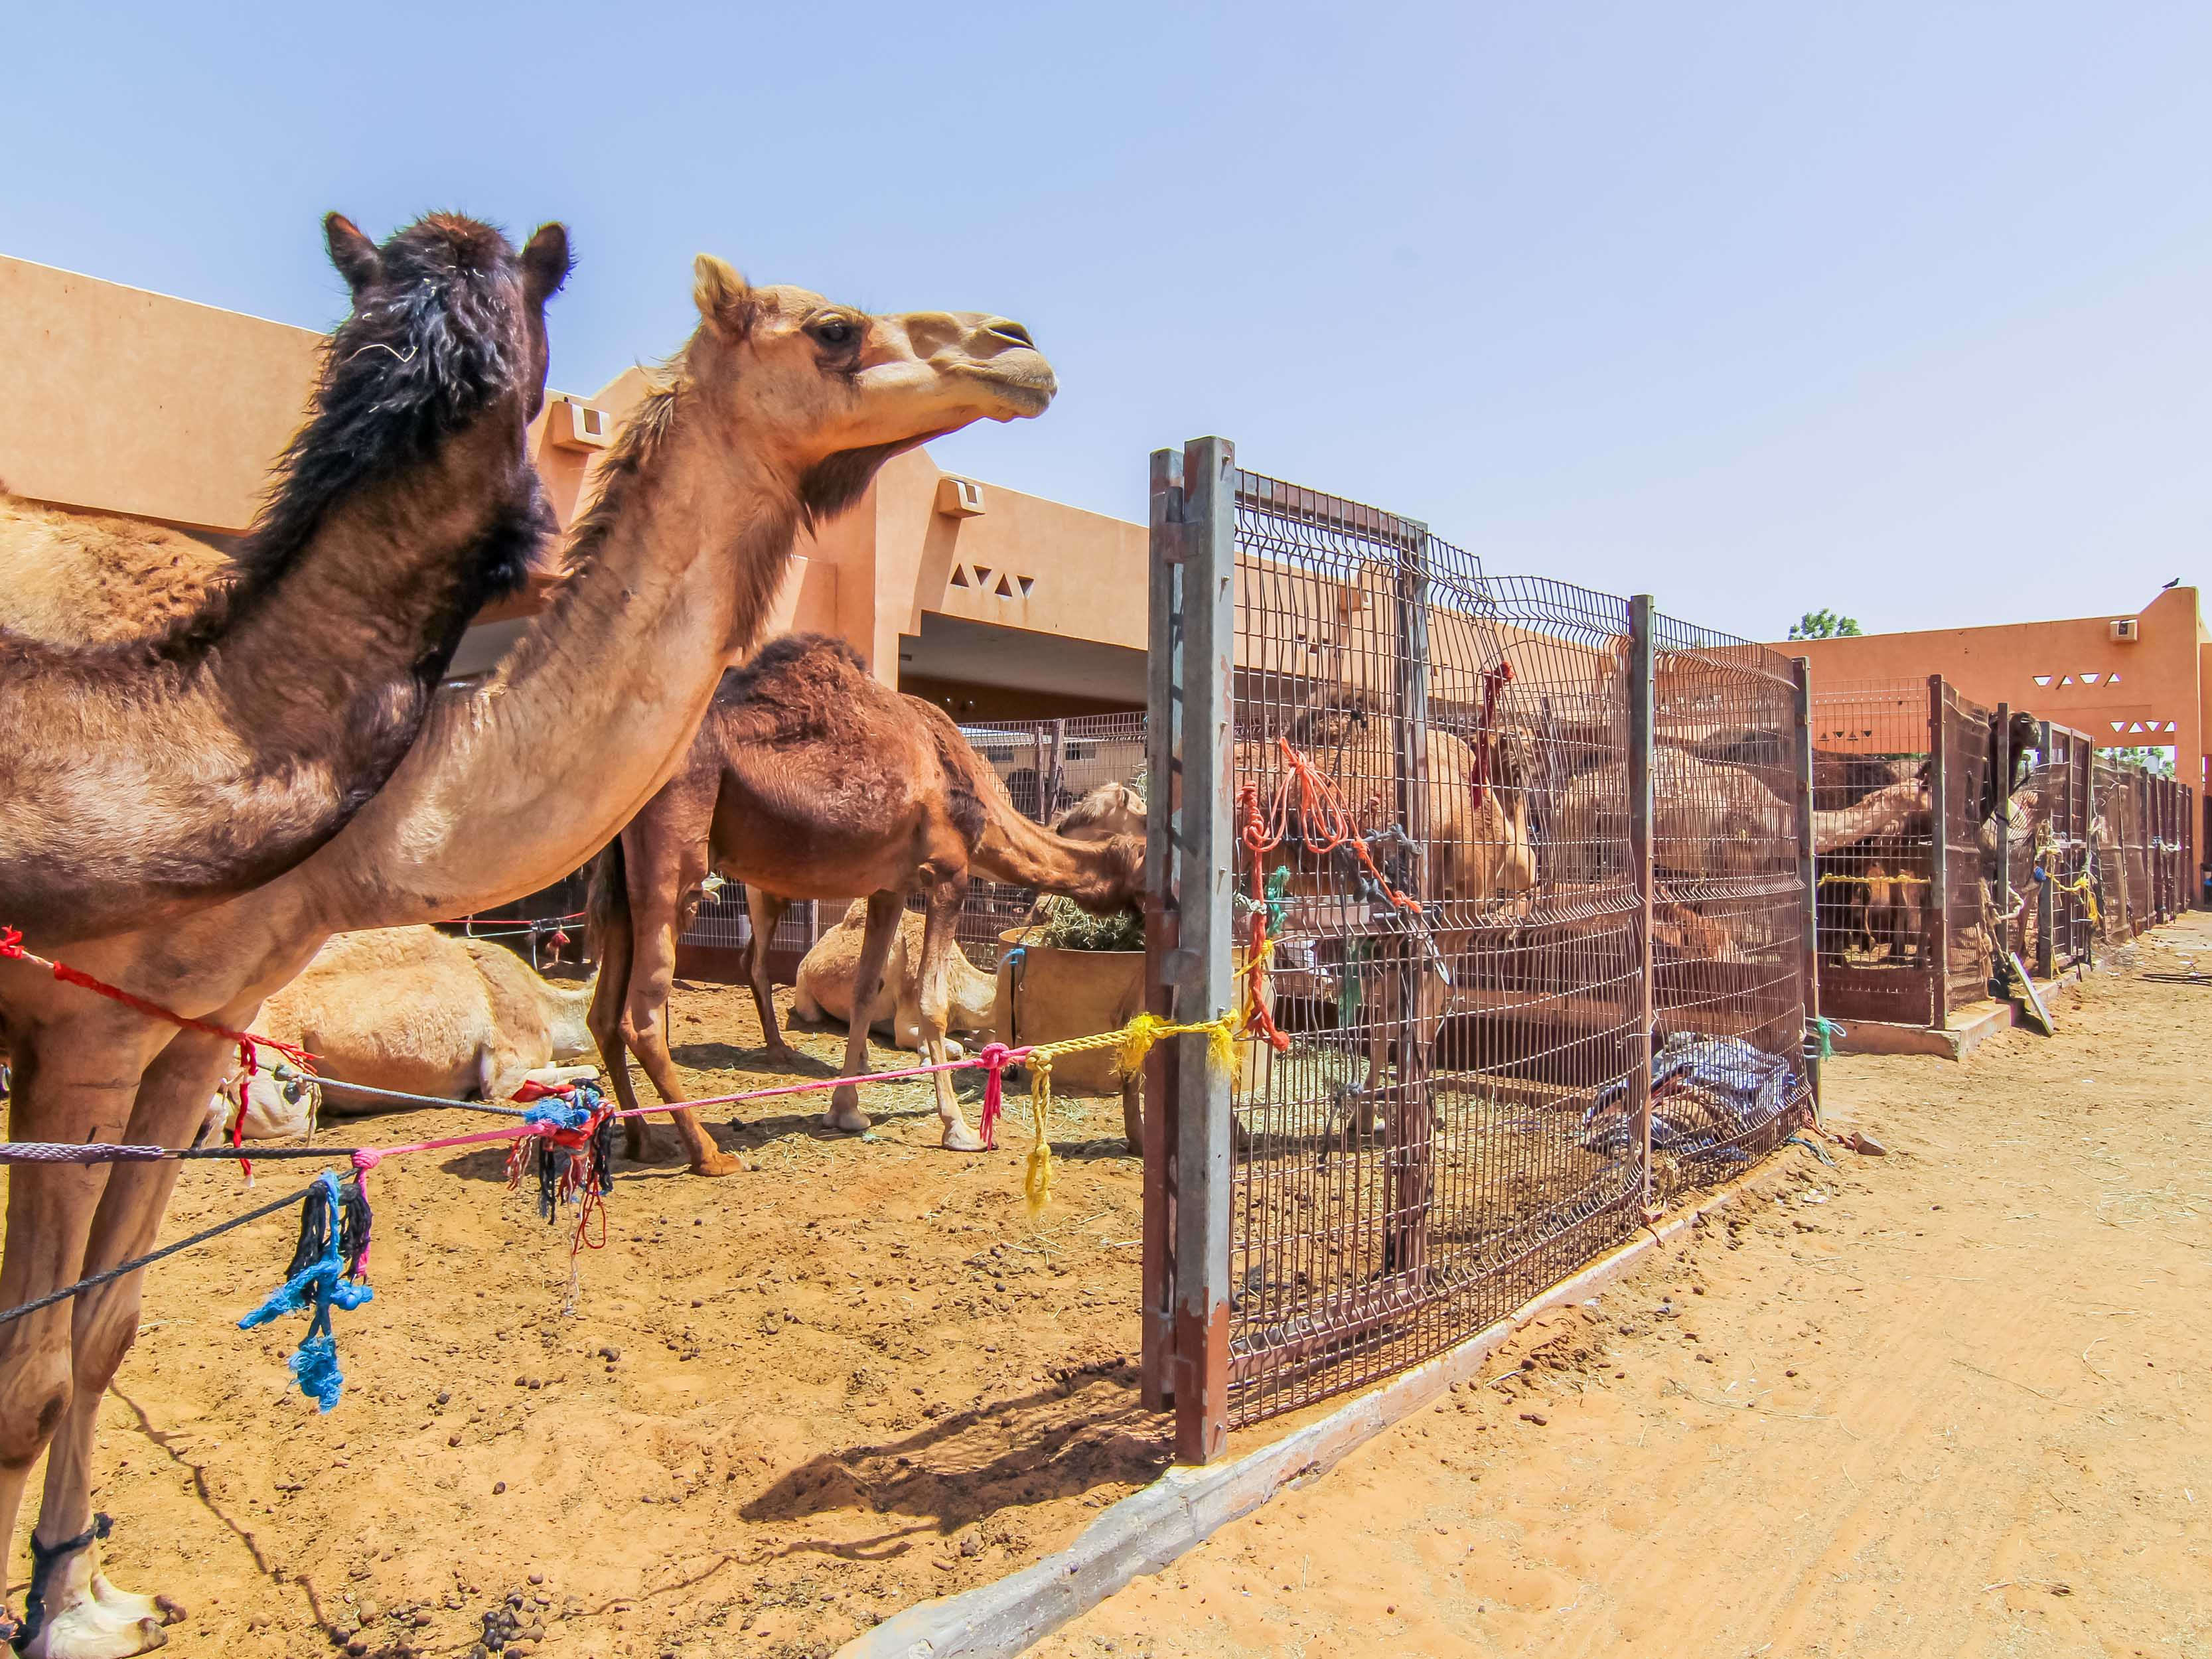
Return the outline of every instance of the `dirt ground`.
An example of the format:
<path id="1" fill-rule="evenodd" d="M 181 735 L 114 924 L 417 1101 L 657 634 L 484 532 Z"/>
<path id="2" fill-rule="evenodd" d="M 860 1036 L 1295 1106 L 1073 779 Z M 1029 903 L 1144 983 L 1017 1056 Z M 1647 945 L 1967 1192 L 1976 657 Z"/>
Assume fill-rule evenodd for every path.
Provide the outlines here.
<path id="1" fill-rule="evenodd" d="M 655 1131 L 664 1162 L 618 1168 L 605 1249 L 583 1255 L 576 1315 L 565 1317 L 569 1231 L 540 1220 L 533 1193 L 503 1189 L 503 1149 L 440 1152 L 388 1163 L 374 1176 L 374 1302 L 336 1318 L 345 1397 L 321 1418 L 285 1371 L 302 1319 L 245 1334 L 234 1323 L 280 1280 L 297 1227 L 295 1212 L 254 1224 L 149 1273 L 144 1328 L 104 1412 L 94 1504 L 118 1518 L 106 1559 L 118 1584 L 173 1595 L 189 1608 L 169 1647 L 185 1656 L 324 1653 L 466 1655 L 502 1606 L 546 1656 L 817 1655 L 904 1604 L 990 1579 L 1072 1538 L 1099 1508 L 1150 1480 L 1168 1459 L 1165 1425 L 1137 1409 L 1134 1370 L 1140 1194 L 1139 1166 L 1121 1152 L 1119 1098 L 1060 1102 L 1054 1206 L 1032 1230 L 1020 1195 L 1026 1117 L 1008 1122 L 996 1155 L 943 1153 L 926 1083 L 871 1091 L 878 1128 L 865 1140 L 817 1129 L 822 1097 L 788 1098 L 706 1118 L 749 1170 L 714 1182 L 684 1175 L 665 1119 Z M 677 1055 L 699 1095 L 790 1080 L 763 1071 L 748 994 L 687 985 L 675 994 Z M 250 1206 L 232 1164 L 188 1166 L 161 1237 L 173 1239 Z M 482 1115 L 434 1110 L 327 1125 L 333 1144 L 391 1144 L 485 1128 Z M 314 1165 L 262 1164 L 254 1200 L 304 1184 Z M 844 1036 L 840 1027 L 791 1035 L 833 1077 Z M 9 1562 L 9 1595 L 19 1608 L 27 1564 L 19 1539 Z M 981 1074 L 957 1073 L 974 1121 Z M 876 1048 L 881 1069 L 913 1058 Z"/>
<path id="2" fill-rule="evenodd" d="M 2212 1319 L 2212 989 L 2141 979 L 2212 955 L 2212 921 L 2192 917 L 2159 931 L 2061 1006 L 2056 1040 L 2013 1031 L 1959 1066 L 1927 1059 L 1844 1059 L 1829 1070 L 1829 1122 L 1877 1135 L 1894 1155 L 1825 1167 L 1790 1148 L 1744 1203 L 1596 1302 L 1547 1320 L 1494 1361 L 1492 1383 L 1471 1384 L 1042 1644 L 1040 1656 L 1591 1655 L 1827 1656 L 2212 1655 L 2212 1411 L 2204 1381 Z"/>
<path id="3" fill-rule="evenodd" d="M 402 1160 L 377 1173 L 376 1301 L 337 1320 L 346 1397 L 319 1418 L 283 1370 L 301 1322 L 241 1334 L 234 1322 L 276 1283 L 292 1241 L 289 1216 L 246 1228 L 149 1275 L 145 1331 L 105 1412 L 96 1502 L 119 1522 L 107 1556 L 117 1581 L 186 1601 L 171 1650 L 188 1655 L 469 1655 L 492 1613 L 540 1655 L 819 1655 L 896 1608 L 994 1578 L 1057 1547 L 1165 1464 L 1167 1425 L 1138 1410 L 1133 1370 L 1140 1185 L 1111 1099 L 1081 1103 L 1054 1132 L 1066 1162 L 1042 1231 L 1022 1214 L 1018 1124 L 995 1157 L 943 1155 L 923 1085 L 884 1091 L 872 1139 L 826 1135 L 805 1097 L 707 1119 L 752 1168 L 721 1182 L 693 1181 L 671 1159 L 623 1174 L 604 1250 L 583 1255 L 577 1313 L 564 1316 L 569 1250 L 485 1150 Z M 2200 1368 L 2212 1335 L 2212 1114 L 2204 1103 L 2212 993 L 2119 974 L 2089 981 L 2054 1042 L 2014 1033 L 1967 1063 L 1852 1059 L 1832 1069 L 1831 1120 L 1879 1134 L 1896 1155 L 1826 1169 L 1790 1150 L 1750 1202 L 1598 1303 L 1549 1321 L 1495 1364 L 1504 1382 L 1468 1389 L 1048 1641 L 1047 1655 L 2212 1653 L 2212 1455 Z M 686 987 L 676 997 L 679 1059 L 701 1094 L 766 1083 L 743 994 Z M 163 1236 L 173 1238 L 244 1207 L 234 1170 L 188 1169 Z M 432 1111 L 336 1127 L 331 1139 L 388 1143 L 483 1127 L 482 1117 Z M 2212 928 L 2184 922 L 2140 946 L 2140 967 L 2171 967 L 2177 945 L 2212 954 Z M 829 1076 L 842 1038 L 809 1031 L 797 1038 Z M 305 1177 L 299 1165 L 264 1164 L 257 1197 Z"/>

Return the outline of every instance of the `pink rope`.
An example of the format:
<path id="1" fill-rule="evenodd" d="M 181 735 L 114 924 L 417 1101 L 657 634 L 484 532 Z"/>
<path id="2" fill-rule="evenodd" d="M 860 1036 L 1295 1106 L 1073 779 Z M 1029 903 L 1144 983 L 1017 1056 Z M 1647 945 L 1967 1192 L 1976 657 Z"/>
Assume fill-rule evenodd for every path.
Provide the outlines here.
<path id="1" fill-rule="evenodd" d="M 991 1072 L 991 1086 L 987 1089 L 986 1111 L 992 1119 L 991 1099 L 1005 1066 L 1024 1063 L 1034 1052 L 1032 1046 L 1012 1048 L 993 1042 L 976 1056 L 896 1071 L 823 1079 L 604 1113 L 605 1121 L 616 1121 L 662 1112 L 690 1111 L 706 1107 L 832 1090 L 845 1085 L 908 1080 L 961 1069 L 984 1067 Z M 354 1169 L 363 1173 L 374 1170 L 386 1159 L 428 1151 L 515 1139 L 553 1132 L 553 1125 L 526 1123 L 508 1127 L 380 1148 L 356 1148 L 351 1154 Z"/>

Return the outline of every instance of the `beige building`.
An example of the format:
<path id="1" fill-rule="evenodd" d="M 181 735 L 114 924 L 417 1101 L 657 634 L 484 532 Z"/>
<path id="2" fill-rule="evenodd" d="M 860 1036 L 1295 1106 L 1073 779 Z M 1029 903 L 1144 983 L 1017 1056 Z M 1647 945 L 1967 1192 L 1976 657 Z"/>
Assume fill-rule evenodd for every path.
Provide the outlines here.
<path id="1" fill-rule="evenodd" d="M 924 450 L 890 461 L 860 505 L 794 551 L 774 615 L 775 627 L 835 632 L 853 644 L 883 682 L 933 699 L 963 719 L 1060 716 L 1143 707 L 1146 528 L 940 471 Z M 240 533 L 252 520 L 270 466 L 295 428 L 313 385 L 319 337 L 311 331 L 0 256 L 0 361 L 9 364 L 9 395 L 0 401 L 0 484 L 32 501 L 157 520 L 216 538 Z M 646 384 L 635 368 L 588 396 L 552 391 L 532 434 L 533 453 L 564 523 L 587 494 L 592 465 Z M 487 612 L 463 643 L 456 673 L 487 667 L 520 629 L 526 605 Z"/>

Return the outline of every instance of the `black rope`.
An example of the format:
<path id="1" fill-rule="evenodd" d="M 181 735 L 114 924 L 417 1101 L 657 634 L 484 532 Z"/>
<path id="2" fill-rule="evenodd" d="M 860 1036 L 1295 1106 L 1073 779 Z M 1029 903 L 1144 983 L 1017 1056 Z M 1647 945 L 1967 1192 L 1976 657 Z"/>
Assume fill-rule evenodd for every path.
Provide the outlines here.
<path id="1" fill-rule="evenodd" d="M 146 1255 L 5 1311 L 0 1311 L 1 1326 L 112 1282 L 152 1264 L 307 1200 L 317 1189 L 313 1185 Z"/>

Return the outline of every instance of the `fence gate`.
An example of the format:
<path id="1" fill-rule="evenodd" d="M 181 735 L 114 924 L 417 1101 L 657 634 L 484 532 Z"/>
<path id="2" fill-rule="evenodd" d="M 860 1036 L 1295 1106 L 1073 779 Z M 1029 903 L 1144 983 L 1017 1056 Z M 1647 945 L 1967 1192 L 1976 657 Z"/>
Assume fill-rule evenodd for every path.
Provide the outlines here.
<path id="1" fill-rule="evenodd" d="M 1810 1108 L 1802 1047 L 1810 931 L 1809 752 L 1802 684 L 1787 659 L 1616 599 L 1542 580 L 1494 578 L 1419 522 L 1237 469 L 1228 445 L 1212 438 L 1153 456 L 1152 905 L 1147 932 L 1154 1012 L 1187 1021 L 1237 1007 L 1248 992 L 1281 1034 L 1244 1042 L 1234 1081 L 1194 1036 L 1159 1045 L 1147 1066 L 1144 1389 L 1149 1405 L 1175 1405 L 1183 1460 L 1215 1455 L 1227 1431 L 1400 1371 L 1474 1334 L 1629 1236 L 1653 1201 L 1736 1173 L 1787 1135 Z"/>

